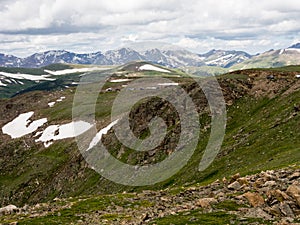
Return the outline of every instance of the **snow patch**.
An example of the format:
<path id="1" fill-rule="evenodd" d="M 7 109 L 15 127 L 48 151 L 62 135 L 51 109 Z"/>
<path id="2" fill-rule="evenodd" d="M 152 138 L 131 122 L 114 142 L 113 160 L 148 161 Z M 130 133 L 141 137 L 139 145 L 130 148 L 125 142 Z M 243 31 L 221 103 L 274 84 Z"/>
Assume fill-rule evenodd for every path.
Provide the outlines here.
<path id="1" fill-rule="evenodd" d="M 93 125 L 87 122 L 83 121 L 78 121 L 72 122 L 74 121 L 71 122 L 66 124 L 60 125 L 52 125 L 46 128 L 43 132 L 39 139 L 36 140 L 36 142 L 43 142 L 45 147 L 49 147 L 55 140 L 60 140 L 68 138 L 72 138 L 80 135 L 90 129 Z"/>
<path id="2" fill-rule="evenodd" d="M 233 54 L 230 54 L 223 56 L 213 60 L 205 62 L 206 65 L 215 64 L 224 64 L 228 63 L 231 59 L 235 57 L 235 55 Z"/>
<path id="3" fill-rule="evenodd" d="M 299 53 L 300 53 L 300 49 L 294 48 L 288 48 L 284 50 L 287 51 L 295 51 Z"/>
<path id="4" fill-rule="evenodd" d="M 132 80 L 130 79 L 116 79 L 114 80 L 109 81 L 113 83 L 124 82 Z"/>
<path id="5" fill-rule="evenodd" d="M 180 84 L 176 83 L 158 83 L 159 86 L 177 86 Z"/>
<path id="6" fill-rule="evenodd" d="M 56 103 L 57 102 L 61 102 L 67 97 L 63 96 L 61 97 L 55 101 L 53 102 L 49 102 L 48 105 L 49 107 L 53 107 Z"/>
<path id="7" fill-rule="evenodd" d="M 157 90 L 158 88 L 159 87 L 149 86 L 151 87 L 147 87 L 144 89 L 149 90 Z"/>
<path id="8" fill-rule="evenodd" d="M 108 131 L 116 124 L 117 124 L 118 120 L 118 119 L 112 122 L 107 126 L 99 131 L 96 135 L 92 140 L 89 145 L 89 148 L 85 151 L 88 151 L 94 147 L 101 141 L 102 135 L 107 134 Z"/>
<path id="9" fill-rule="evenodd" d="M 94 71 L 99 70 L 106 70 L 109 68 L 97 67 L 93 67 L 91 68 L 83 68 L 73 69 L 57 70 L 59 71 L 44 70 L 44 71 L 52 75 L 62 75 L 76 73 L 82 72 L 82 73 Z"/>
<path id="10" fill-rule="evenodd" d="M 16 73 L 18 74 L 4 72 L 0 72 L 0 75 L 2 75 L 6 77 L 17 79 L 22 79 L 36 81 L 46 80 L 51 81 L 56 80 L 54 79 L 49 78 L 48 79 L 49 75 L 36 75 L 24 74 Z"/>
<path id="11" fill-rule="evenodd" d="M 56 102 L 49 102 L 48 105 L 49 107 L 53 107 L 54 106 Z"/>
<path id="12" fill-rule="evenodd" d="M 67 97 L 64 96 L 60 97 L 60 98 L 55 101 L 57 102 L 61 102 Z"/>
<path id="13" fill-rule="evenodd" d="M 162 72 L 169 73 L 171 72 L 168 70 L 157 67 L 150 64 L 145 64 L 141 66 L 140 65 L 139 70 L 149 70 Z"/>
<path id="14" fill-rule="evenodd" d="M 31 133 L 35 131 L 47 122 L 47 118 L 45 118 L 34 121 L 31 122 L 29 119 L 35 113 L 33 112 L 29 112 L 21 114 L 13 120 L 2 127 L 2 132 L 11 136 L 11 138 L 19 138 L 26 135 Z"/>
<path id="15" fill-rule="evenodd" d="M 286 49 L 281 49 L 279 53 L 279 55 L 283 54 L 285 50 Z"/>
<path id="16" fill-rule="evenodd" d="M 0 81 L 0 86 L 7 86 L 7 84 L 5 84 Z"/>

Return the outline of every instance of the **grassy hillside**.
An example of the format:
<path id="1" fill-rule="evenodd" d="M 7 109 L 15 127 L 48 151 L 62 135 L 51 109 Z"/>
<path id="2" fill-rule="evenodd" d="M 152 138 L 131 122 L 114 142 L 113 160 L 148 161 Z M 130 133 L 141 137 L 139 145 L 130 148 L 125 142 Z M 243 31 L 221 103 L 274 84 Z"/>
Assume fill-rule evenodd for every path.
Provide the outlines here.
<path id="1" fill-rule="evenodd" d="M 187 67 L 183 68 L 183 70 L 190 74 L 196 75 L 201 77 L 214 76 L 215 76 L 227 73 L 229 70 L 230 69 L 214 66 L 202 66 L 200 67 Z"/>
<path id="2" fill-rule="evenodd" d="M 133 187 L 116 184 L 102 177 L 89 167 L 81 156 L 73 138 L 55 142 L 49 148 L 45 148 L 39 143 L 34 142 L 33 136 L 29 135 L 18 139 L 11 139 L 6 135 L 1 134 L 0 145 L 0 195 L 1 205 L 10 204 L 25 205 L 23 204 L 51 201 L 55 198 L 70 197 L 128 192 L 140 192 L 144 190 L 159 190 L 169 188 L 173 189 L 208 184 L 218 179 L 227 178 L 238 172 L 242 175 L 253 174 L 263 170 L 276 169 L 292 166 L 300 167 L 300 133 L 298 132 L 300 124 L 300 79 L 295 78 L 295 74 L 300 73 L 299 67 L 287 67 L 278 69 L 238 71 L 224 75 L 218 77 L 227 105 L 227 124 L 225 138 L 220 152 L 209 168 L 202 172 L 197 171 L 210 133 L 210 119 L 203 94 L 198 87 L 186 78 L 173 78 L 175 82 L 180 82 L 193 98 L 200 111 L 201 137 L 195 153 L 186 166 L 175 175 L 163 182 L 151 186 L 141 187 Z M 49 120 L 48 124 L 61 124 L 71 121 L 72 100 L 75 88 L 71 88 L 63 91 L 45 92 L 29 92 L 11 99 L 0 101 L 0 112 L 3 117 L 0 121 L 0 127 L 15 117 L 20 113 L 35 110 L 35 119 L 45 117 Z M 104 139 L 112 154 L 124 162 L 134 164 L 160 160 L 167 157 L 168 153 L 164 147 L 157 150 L 154 155 L 138 154 L 115 141 L 114 134 L 110 132 Z M 95 117 L 99 122 L 99 128 L 104 127 L 110 119 L 111 106 L 118 92 L 114 91 L 101 93 L 97 101 Z M 70 215 L 82 207 L 89 210 L 94 210 L 93 206 L 99 207 L 101 201 L 124 205 L 124 197 L 117 194 L 112 197 L 97 197 L 84 201 L 89 208 L 75 204 L 72 213 L 66 209 L 65 214 Z M 157 112 L 170 112 L 166 105 L 162 106 L 150 100 Z M 64 101 L 56 104 L 52 109 L 46 104 L 62 96 L 67 97 Z M 212 214 L 205 217 L 225 216 L 223 222 L 232 219 L 230 215 Z M 147 112 L 143 103 L 135 113 Z M 165 218 L 160 224 L 169 224 L 172 218 Z M 43 220 L 54 222 L 52 217 L 39 220 L 40 224 Z M 140 129 L 141 137 L 148 132 L 144 129 Z M 172 126 L 172 130 L 176 133 L 178 126 Z M 138 122 L 146 122 L 141 116 Z M 181 220 L 185 222 L 184 215 L 180 215 Z M 268 75 L 273 75 L 275 79 L 269 79 Z M 61 220 L 62 223 L 72 220 Z M 173 124 L 178 124 L 176 118 Z M 137 204 L 152 204 L 145 202 Z"/>

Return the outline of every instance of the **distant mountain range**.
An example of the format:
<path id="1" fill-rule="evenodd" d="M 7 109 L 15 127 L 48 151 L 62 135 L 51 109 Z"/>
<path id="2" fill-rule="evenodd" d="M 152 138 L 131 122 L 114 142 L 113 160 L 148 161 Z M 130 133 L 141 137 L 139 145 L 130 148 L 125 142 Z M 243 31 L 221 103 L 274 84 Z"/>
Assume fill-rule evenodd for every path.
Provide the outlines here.
<path id="1" fill-rule="evenodd" d="M 185 50 L 174 49 L 164 50 L 156 48 L 142 51 L 138 51 L 130 48 L 123 48 L 116 50 L 111 50 L 104 52 L 99 52 L 84 54 L 79 54 L 63 50 L 55 50 L 38 53 L 32 55 L 24 58 L 20 58 L 12 55 L 0 54 L 0 66 L 5 67 L 21 67 L 32 68 L 41 67 L 56 63 L 79 64 L 112 65 L 119 65 L 134 61 L 140 60 L 147 61 L 173 68 L 182 67 L 189 67 L 214 66 L 226 68 L 235 68 L 233 69 L 260 67 L 274 67 L 295 64 L 300 64 L 300 42 L 285 49 L 271 50 L 254 56 L 242 51 L 212 50 L 204 54 L 198 54 Z"/>
<path id="2" fill-rule="evenodd" d="M 23 67 L 32 68 L 45 66 L 56 63 L 81 64 L 112 65 L 119 65 L 138 60 L 148 61 L 169 67 L 200 66 L 217 66 L 226 68 L 251 58 L 251 55 L 245 52 L 239 51 L 234 51 L 212 50 L 205 54 L 197 54 L 184 50 L 168 50 L 152 49 L 141 52 L 128 48 L 123 48 L 116 50 L 110 50 L 103 53 L 102 52 L 98 52 L 86 54 L 78 54 L 62 50 L 53 50 L 34 54 L 25 58 L 20 58 L 10 55 L 0 54 L 0 66 L 7 67 Z"/>
<path id="3" fill-rule="evenodd" d="M 232 66 L 231 69 L 242 69 L 257 68 L 261 68 L 280 67 L 290 65 L 300 65 L 300 43 L 296 44 L 284 49 L 278 49 L 276 50 L 272 49 L 266 52 L 257 55 L 252 57 L 250 59 L 240 63 Z"/>
<path id="4" fill-rule="evenodd" d="M 205 54 L 197 54 L 184 50 L 168 50 L 152 49 L 141 52 L 128 48 L 123 48 L 116 50 L 110 50 L 103 53 L 99 52 L 86 54 L 78 54 L 63 50 L 55 50 L 37 53 L 25 58 L 20 58 L 10 55 L 0 54 L 0 66 L 7 67 L 18 67 L 35 68 L 57 63 L 80 64 L 112 65 L 119 65 L 134 61 L 140 60 L 147 61 L 173 68 L 189 66 L 217 66 L 226 68 L 251 58 L 251 55 L 245 52 L 239 51 L 212 50 Z"/>

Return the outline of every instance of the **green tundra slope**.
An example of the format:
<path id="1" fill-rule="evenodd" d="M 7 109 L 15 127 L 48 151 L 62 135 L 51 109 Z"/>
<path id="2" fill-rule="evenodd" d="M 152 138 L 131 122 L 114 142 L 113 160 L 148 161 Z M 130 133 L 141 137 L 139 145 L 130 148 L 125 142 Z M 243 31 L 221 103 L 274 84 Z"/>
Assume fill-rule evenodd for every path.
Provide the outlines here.
<path id="1" fill-rule="evenodd" d="M 192 186 L 206 185 L 218 179 L 227 178 L 237 173 L 243 176 L 257 173 L 263 170 L 277 169 L 291 167 L 295 169 L 299 167 L 300 153 L 300 136 L 299 132 L 300 122 L 300 80 L 295 75 L 300 72 L 300 67 L 289 67 L 277 69 L 256 69 L 237 71 L 217 77 L 227 104 L 227 126 L 224 140 L 221 150 L 212 164 L 202 172 L 198 172 L 198 167 L 208 140 L 210 132 L 210 119 L 205 97 L 198 86 L 187 76 L 174 71 L 167 75 L 169 79 L 179 83 L 193 98 L 199 112 L 201 125 L 200 140 L 194 153 L 187 165 L 176 174 L 165 181 L 151 186 L 141 187 L 131 187 L 114 183 L 100 176 L 87 164 L 81 155 L 73 138 L 56 141 L 46 149 L 41 142 L 35 142 L 34 134 L 30 134 L 20 138 L 12 139 L 7 135 L 0 133 L 0 195 L 1 205 L 13 204 L 20 205 L 52 201 L 56 198 L 74 197 L 75 205 L 71 207 L 73 200 L 64 200 L 61 204 L 66 204 L 68 209 L 61 212 L 68 216 L 58 218 L 57 214 L 43 217 L 39 216 L 35 224 L 46 222 L 54 224 L 57 219 L 61 224 L 72 222 L 74 218 L 80 220 L 76 215 L 82 209 L 85 220 L 90 213 L 94 213 L 98 210 L 103 210 L 111 204 L 122 205 L 130 204 L 137 208 L 154 204 L 146 201 L 138 201 L 134 203 L 130 203 L 131 194 L 119 194 L 125 192 L 140 192 L 144 190 L 185 190 Z M 64 124 L 72 121 L 72 105 L 75 87 L 57 91 L 34 91 L 8 99 L 0 100 L 1 127 L 23 112 L 34 111 L 33 119 L 48 118 L 47 124 Z M 141 154 L 123 146 L 116 140 L 115 136 L 111 130 L 103 139 L 112 154 L 121 161 L 131 164 L 140 164 L 160 161 L 167 157 L 170 153 L 167 148 L 160 147 L 152 154 L 145 153 Z M 100 129 L 109 123 L 111 107 L 121 85 L 126 84 L 126 81 L 119 83 L 107 82 L 104 90 L 98 98 L 95 115 Z M 135 129 L 139 137 L 148 136 L 147 121 L 144 116 L 154 111 L 172 116 L 172 110 L 168 110 L 169 105 L 164 102 L 160 103 L 155 99 L 149 99 L 149 103 L 142 103 L 133 109 L 133 128 L 137 124 L 142 124 L 140 128 Z M 124 74 L 134 79 L 143 76 L 152 76 L 160 72 L 135 71 L 128 66 L 113 76 L 124 79 Z M 170 137 L 180 129 L 176 115 L 175 120 L 171 123 L 170 129 L 167 135 L 168 141 L 167 146 L 174 144 Z M 221 222 L 211 224 L 221 224 L 228 223 L 236 217 L 225 214 Z M 52 108 L 47 104 L 63 96 L 66 98 L 61 102 L 57 102 Z M 217 206 L 221 208 L 236 207 L 235 203 L 227 202 L 227 206 Z M 222 212 L 216 214 L 207 214 L 205 218 L 222 216 Z M 157 224 L 167 224 L 172 223 L 172 219 L 166 217 L 165 221 Z M 107 214 L 108 220 L 115 219 L 116 215 Z M 81 198 L 85 199 L 82 204 L 77 200 Z M 104 91 L 111 86 L 112 91 Z M 30 224 L 30 219 L 26 219 L 26 224 Z M 184 214 L 181 221 L 185 221 Z M 9 217 L 13 220 L 17 217 Z"/>

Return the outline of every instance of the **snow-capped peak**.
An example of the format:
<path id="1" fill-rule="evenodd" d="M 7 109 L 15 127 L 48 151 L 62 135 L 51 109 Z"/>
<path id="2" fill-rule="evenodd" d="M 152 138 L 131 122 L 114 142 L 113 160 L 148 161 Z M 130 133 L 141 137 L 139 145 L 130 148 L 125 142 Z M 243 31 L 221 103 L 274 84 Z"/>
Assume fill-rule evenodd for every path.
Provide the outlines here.
<path id="1" fill-rule="evenodd" d="M 300 49 L 300 43 L 295 43 L 297 44 L 293 44 L 293 45 L 288 48 L 290 49 Z"/>
<path id="2" fill-rule="evenodd" d="M 53 50 L 37 53 L 25 58 L 13 58 L 0 54 L 0 66 L 13 67 L 41 67 L 56 63 L 79 64 L 117 65 L 125 64 L 132 61 L 148 61 L 168 67 L 199 66 L 208 65 L 214 65 L 224 67 L 228 67 L 233 64 L 238 63 L 250 58 L 251 56 L 245 52 L 235 51 L 212 50 L 205 54 L 198 54 L 182 49 L 174 49 L 168 48 L 162 49 L 153 47 L 153 48 L 146 49 L 139 51 L 132 48 L 124 47 L 116 50 L 109 50 L 102 54 L 101 52 L 89 53 L 85 54 L 85 53 L 78 54 L 64 50 Z"/>

